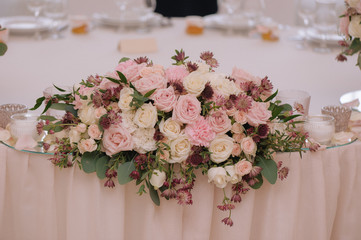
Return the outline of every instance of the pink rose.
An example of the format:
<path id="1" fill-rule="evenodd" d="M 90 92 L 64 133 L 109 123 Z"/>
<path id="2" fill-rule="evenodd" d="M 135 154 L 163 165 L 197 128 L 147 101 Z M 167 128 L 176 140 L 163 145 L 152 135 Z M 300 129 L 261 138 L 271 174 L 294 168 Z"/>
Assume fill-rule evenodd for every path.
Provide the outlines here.
<path id="1" fill-rule="evenodd" d="M 126 67 L 124 66 L 118 66 L 116 69 L 117 71 L 122 72 L 125 77 L 126 77 L 128 81 L 133 82 L 135 82 L 141 78 L 140 73 L 140 71 L 147 65 L 144 63 L 140 64 L 136 64 L 136 63 L 134 64 L 128 64 L 130 65 Z"/>
<path id="2" fill-rule="evenodd" d="M 81 85 L 78 92 L 79 92 L 79 94 L 83 96 L 87 96 L 91 94 L 94 89 L 93 87 L 87 87 L 83 85 Z"/>
<path id="3" fill-rule="evenodd" d="M 269 103 L 259 102 L 253 102 L 252 105 L 251 109 L 248 111 L 247 116 L 248 123 L 252 126 L 256 127 L 261 124 L 266 124 L 269 119 L 272 115 L 271 111 L 268 110 L 269 106 Z"/>
<path id="4" fill-rule="evenodd" d="M 252 169 L 252 164 L 248 161 L 244 159 L 235 164 L 235 170 L 236 174 L 241 175 L 239 176 L 243 176 L 250 173 Z"/>
<path id="5" fill-rule="evenodd" d="M 246 137 L 241 140 L 241 148 L 244 153 L 250 155 L 255 155 L 257 149 L 257 145 L 256 144 L 251 137 Z"/>
<path id="6" fill-rule="evenodd" d="M 348 26 L 349 28 L 350 21 L 348 16 L 344 16 L 346 17 L 342 17 L 340 20 L 339 26 L 340 30 L 341 33 L 347 37 L 349 37 Z"/>
<path id="7" fill-rule="evenodd" d="M 140 73 L 141 77 L 147 77 L 153 75 L 153 74 L 157 74 L 163 76 L 165 75 L 164 71 L 163 66 L 159 65 L 154 65 L 150 67 L 145 67 L 142 69 L 141 69 Z"/>
<path id="8" fill-rule="evenodd" d="M 176 103 L 177 98 L 175 94 L 174 90 L 172 86 L 169 87 L 165 89 L 157 89 L 152 96 L 152 98 L 154 101 L 154 105 L 160 110 L 166 112 L 170 112 L 173 108 Z"/>
<path id="9" fill-rule="evenodd" d="M 234 67 L 232 71 L 231 77 L 235 79 L 238 86 L 240 83 L 247 82 L 252 82 L 256 84 L 256 85 L 260 85 L 261 81 L 262 80 L 258 77 L 256 77 L 245 71 L 241 69 Z"/>
<path id="10" fill-rule="evenodd" d="M 106 153 L 109 156 L 111 156 L 122 151 L 128 151 L 133 150 L 134 144 L 133 140 L 129 132 L 120 125 L 113 125 L 104 131 L 102 143 Z"/>
<path id="11" fill-rule="evenodd" d="M 243 127 L 240 123 L 236 122 L 232 125 L 231 131 L 234 133 L 242 133 L 244 132 L 244 128 Z"/>
<path id="12" fill-rule="evenodd" d="M 102 135 L 102 133 L 99 129 L 98 125 L 94 124 L 93 124 L 88 127 L 88 135 L 92 138 L 96 140 L 100 140 Z"/>
<path id="13" fill-rule="evenodd" d="M 191 124 L 188 124 L 185 129 L 185 132 L 188 136 L 190 140 L 191 144 L 198 146 L 203 146 L 208 147 L 211 141 L 215 138 L 216 134 L 215 133 L 212 129 L 208 122 L 204 117 L 201 117 L 196 121 Z"/>
<path id="14" fill-rule="evenodd" d="M 241 148 L 240 144 L 236 143 L 235 142 L 233 146 L 232 155 L 233 157 L 237 157 L 240 156 L 241 152 Z"/>
<path id="15" fill-rule="evenodd" d="M 105 89 L 103 90 L 110 89 L 111 89 L 119 87 L 119 84 L 113 82 L 106 78 L 103 78 L 99 86 L 100 89 Z M 106 76 L 114 79 L 118 79 L 119 81 L 119 77 L 117 73 L 115 72 L 111 72 L 113 73 L 107 73 Z"/>
<path id="16" fill-rule="evenodd" d="M 172 120 L 179 121 L 182 123 L 189 123 L 189 124 L 193 123 L 200 117 L 201 109 L 201 104 L 198 100 L 194 95 L 184 95 L 180 96 L 173 110 Z"/>
<path id="17" fill-rule="evenodd" d="M 95 117 L 98 119 L 107 113 L 107 110 L 103 107 L 98 107 L 100 108 L 96 108 L 94 111 Z"/>
<path id="18" fill-rule="evenodd" d="M 134 87 L 142 94 L 144 95 L 148 92 L 154 89 L 161 89 L 166 88 L 167 84 L 166 80 L 162 75 L 156 74 L 154 74 L 147 77 L 142 78 L 137 81 L 134 83 Z"/>
<path id="19" fill-rule="evenodd" d="M 93 140 L 95 139 L 90 138 L 88 139 L 84 139 L 80 140 L 79 144 L 78 145 L 79 152 L 83 154 L 85 152 L 92 152 L 96 150 L 97 149 L 97 145 L 95 141 Z"/>
<path id="20" fill-rule="evenodd" d="M 127 61 L 119 63 L 117 67 L 114 69 L 117 71 L 122 72 L 128 68 L 132 66 L 136 66 L 138 64 L 132 60 L 127 60 Z"/>
<path id="21" fill-rule="evenodd" d="M 86 124 L 82 123 L 78 124 L 76 127 L 76 131 L 78 131 L 80 133 L 85 133 L 85 132 L 87 128 Z"/>
<path id="22" fill-rule="evenodd" d="M 241 111 L 235 111 L 233 115 L 234 119 L 237 123 L 239 123 L 243 125 L 246 123 L 247 123 L 247 114 L 245 112 Z"/>
<path id="23" fill-rule="evenodd" d="M 168 68 L 165 72 L 166 78 L 168 81 L 169 82 L 173 82 L 177 81 L 182 82 L 185 77 L 189 74 L 188 70 L 182 65 L 178 66 L 172 66 Z"/>
<path id="24" fill-rule="evenodd" d="M 245 139 L 245 134 L 243 133 L 237 133 L 233 134 L 232 138 L 238 143 L 240 143 L 241 142 L 244 137 Z"/>
<path id="25" fill-rule="evenodd" d="M 79 110 L 77 109 L 81 109 L 82 105 L 82 101 L 79 95 L 77 94 L 75 94 L 75 100 L 73 102 L 74 105 L 74 109 Z"/>
<path id="26" fill-rule="evenodd" d="M 210 114 L 207 119 L 214 132 L 218 134 L 224 134 L 230 130 L 231 130 L 232 124 L 231 126 L 231 121 L 225 111 L 219 110 L 220 111 L 216 111 Z"/>

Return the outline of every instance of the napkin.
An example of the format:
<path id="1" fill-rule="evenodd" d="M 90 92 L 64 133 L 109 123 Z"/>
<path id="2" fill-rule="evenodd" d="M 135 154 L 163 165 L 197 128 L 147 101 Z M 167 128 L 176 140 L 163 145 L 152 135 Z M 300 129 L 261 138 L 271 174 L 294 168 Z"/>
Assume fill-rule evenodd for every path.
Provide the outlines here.
<path id="1" fill-rule="evenodd" d="M 123 53 L 133 54 L 142 53 L 147 53 L 156 52 L 158 48 L 157 49 L 157 44 L 156 39 L 152 38 L 137 38 L 135 39 L 124 39 L 120 40 L 118 46 L 118 50 Z"/>

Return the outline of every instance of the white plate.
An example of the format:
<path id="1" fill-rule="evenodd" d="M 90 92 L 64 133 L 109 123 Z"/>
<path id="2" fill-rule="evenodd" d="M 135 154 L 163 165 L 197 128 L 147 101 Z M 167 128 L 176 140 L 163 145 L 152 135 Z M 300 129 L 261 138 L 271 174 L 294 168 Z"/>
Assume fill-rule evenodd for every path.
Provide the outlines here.
<path id="1" fill-rule="evenodd" d="M 35 17 L 29 16 L 16 16 L 12 17 L 0 18 L 0 24 L 4 27 L 8 28 L 10 31 L 10 33 L 33 33 L 36 31 L 45 31 L 50 29 L 52 22 L 52 20 L 47 18 L 40 17 L 38 21 L 38 23 L 35 19 Z"/>
<path id="2" fill-rule="evenodd" d="M 350 92 L 343 94 L 340 98 L 340 103 L 343 104 L 349 103 L 354 101 L 357 100 L 361 103 L 361 89 L 357 91 Z M 361 104 L 353 107 L 351 108 L 357 111 L 361 112 Z"/>
<path id="3" fill-rule="evenodd" d="M 213 14 L 204 17 L 204 22 L 206 27 L 213 28 L 227 29 L 231 24 L 233 27 L 233 29 L 238 30 L 248 30 L 253 27 L 255 26 L 255 24 L 248 21 L 244 16 L 240 15 L 234 15 L 233 18 L 233 23 L 232 25 L 228 19 L 228 16 L 223 14 Z"/>
<path id="4" fill-rule="evenodd" d="M 117 27 L 122 25 L 130 27 L 137 27 L 143 24 L 142 17 L 144 17 L 144 15 L 139 13 L 132 13 L 134 14 L 129 13 L 125 18 L 126 19 L 122 19 L 118 16 L 104 13 L 93 13 L 93 18 L 99 23 L 104 25 L 113 27 Z M 160 23 L 162 16 L 158 14 L 154 13 L 148 13 L 147 19 L 146 20 L 146 24 L 149 25 L 155 25 Z"/>
<path id="5" fill-rule="evenodd" d="M 312 29 L 312 28 L 307 30 L 307 38 L 311 41 L 319 42 L 323 40 L 322 37 L 322 36 L 316 29 Z M 336 45 L 338 45 L 338 41 L 344 40 L 343 39 L 343 37 L 336 33 L 332 33 L 334 34 L 327 34 L 325 40 L 327 44 Z"/>

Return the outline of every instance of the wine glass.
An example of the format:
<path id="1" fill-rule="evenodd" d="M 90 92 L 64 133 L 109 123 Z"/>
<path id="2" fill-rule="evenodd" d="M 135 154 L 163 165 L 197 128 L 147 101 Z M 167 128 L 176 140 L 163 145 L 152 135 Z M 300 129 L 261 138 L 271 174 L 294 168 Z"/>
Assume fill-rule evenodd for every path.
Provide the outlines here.
<path id="1" fill-rule="evenodd" d="M 314 26 L 317 31 L 320 35 L 321 40 L 320 41 L 320 46 L 315 48 L 314 47 L 314 51 L 322 53 L 327 53 L 331 51 L 331 50 L 327 45 L 327 37 L 331 34 L 336 32 L 337 30 L 337 21 L 336 6 L 336 2 L 333 0 L 316 0 L 316 11 L 314 23 Z"/>
<path id="2" fill-rule="evenodd" d="M 295 46 L 299 49 L 304 49 L 306 46 L 306 39 L 307 31 L 311 25 L 313 21 L 315 13 L 316 8 L 316 4 L 315 0 L 298 0 L 297 5 L 297 12 L 298 16 L 302 19 L 303 26 L 303 30 L 301 30 L 298 34 L 301 41 L 302 42 Z"/>
<path id="3" fill-rule="evenodd" d="M 149 27 L 149 23 L 152 19 L 154 15 L 153 14 L 154 11 L 156 7 L 156 0 L 142 0 L 142 4 L 141 2 L 139 9 L 140 8 L 141 15 L 140 17 L 141 25 L 139 29 L 139 31 L 144 33 L 149 32 L 150 28 Z"/>
<path id="4" fill-rule="evenodd" d="M 26 0 L 26 4 L 29 10 L 34 13 L 34 15 L 37 27 L 35 29 L 35 33 L 34 38 L 37 40 L 41 40 L 42 38 L 41 34 L 40 33 L 40 26 L 39 17 L 41 12 L 45 6 L 46 2 L 45 0 Z"/>
<path id="5" fill-rule="evenodd" d="M 260 18 L 262 15 L 265 8 L 265 4 L 264 0 L 242 0 L 241 9 L 243 13 L 248 20 L 248 24 L 251 26 L 255 25 L 260 19 Z"/>
<path id="6" fill-rule="evenodd" d="M 67 15 L 67 0 L 47 0 L 45 5 L 44 12 L 45 15 L 53 20 L 51 38 L 56 39 L 58 39 L 62 37 L 60 34 L 59 28 L 61 21 L 65 19 Z"/>
<path id="7" fill-rule="evenodd" d="M 131 2 L 130 0 L 114 0 L 115 3 L 119 9 L 120 13 L 120 19 L 119 17 L 120 23 L 118 29 L 118 31 L 124 31 L 125 29 L 126 12 L 128 9 Z"/>
<path id="8" fill-rule="evenodd" d="M 233 33 L 234 27 L 234 19 L 233 17 L 235 12 L 240 8 L 242 0 L 222 0 L 222 3 L 227 13 L 227 22 L 228 20 L 227 27 L 227 34 L 230 35 Z"/>

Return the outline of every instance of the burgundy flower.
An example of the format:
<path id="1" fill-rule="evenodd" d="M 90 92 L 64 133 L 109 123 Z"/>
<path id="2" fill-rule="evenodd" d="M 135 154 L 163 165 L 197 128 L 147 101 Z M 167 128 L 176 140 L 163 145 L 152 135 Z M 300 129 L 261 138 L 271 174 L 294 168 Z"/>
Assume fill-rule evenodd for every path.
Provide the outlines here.
<path id="1" fill-rule="evenodd" d="M 187 65 L 187 69 L 190 73 L 197 70 L 198 69 L 198 65 L 196 63 L 188 62 Z"/>
<path id="2" fill-rule="evenodd" d="M 160 141 L 164 139 L 164 135 L 158 130 L 160 129 L 156 129 L 155 133 L 154 134 L 153 139 L 156 141 Z"/>
<path id="3" fill-rule="evenodd" d="M 342 46 L 343 47 L 349 47 L 349 45 L 346 41 L 342 40 L 343 41 L 338 41 L 338 45 Z"/>
<path id="4" fill-rule="evenodd" d="M 341 54 L 339 54 L 338 56 L 337 54 L 336 60 L 340 62 L 344 62 L 347 61 L 347 57 L 345 55 Z"/>
<path id="5" fill-rule="evenodd" d="M 102 106 L 103 101 L 102 98 L 102 94 L 100 92 L 96 91 L 93 96 L 92 101 L 95 107 L 99 107 Z"/>
<path id="6" fill-rule="evenodd" d="M 259 182 L 260 181 L 256 178 L 252 178 L 250 179 L 249 179 L 247 183 L 248 183 L 249 186 L 252 186 Z"/>
<path id="7" fill-rule="evenodd" d="M 46 152 L 50 147 L 50 144 L 43 142 L 43 147 Z"/>
<path id="8" fill-rule="evenodd" d="M 149 57 L 143 56 L 145 57 L 140 57 L 136 59 L 133 60 L 138 64 L 140 64 L 144 63 L 148 64 L 149 59 L 147 58 Z"/>
<path id="9" fill-rule="evenodd" d="M 110 177 L 105 183 L 104 185 L 105 187 L 114 188 L 115 186 L 114 182 Z"/>
<path id="10" fill-rule="evenodd" d="M 249 135 L 250 135 L 254 133 L 255 132 L 255 128 L 253 127 L 248 128 L 246 131 L 248 136 Z"/>
<path id="11" fill-rule="evenodd" d="M 229 217 L 225 218 L 220 222 L 222 222 L 226 225 L 231 226 L 229 227 L 233 226 L 233 222 L 231 218 Z"/>
<path id="12" fill-rule="evenodd" d="M 209 83 L 208 82 L 205 86 L 204 90 L 202 91 L 201 96 L 206 100 L 210 100 L 213 96 L 214 92 L 212 87 L 211 87 Z"/>
<path id="13" fill-rule="evenodd" d="M 283 162 L 282 161 L 278 161 L 277 164 L 277 169 L 280 169 L 282 166 Z"/>
<path id="14" fill-rule="evenodd" d="M 201 59 L 205 61 L 212 59 L 214 55 L 213 53 L 209 51 L 204 51 L 206 52 L 202 52 L 200 56 Z"/>
<path id="15" fill-rule="evenodd" d="M 258 134 L 261 139 L 266 138 L 268 136 L 269 130 L 269 126 L 266 124 L 260 124 L 258 127 Z"/>
<path id="16" fill-rule="evenodd" d="M 172 199 L 177 197 L 177 193 L 176 190 L 172 189 L 168 189 L 164 190 L 161 194 L 161 196 L 166 198 L 168 199 Z"/>
<path id="17" fill-rule="evenodd" d="M 285 180 L 283 179 L 287 178 L 289 172 L 289 168 L 285 167 L 281 168 L 278 172 L 278 175 L 280 179 L 281 180 Z"/>
<path id="18" fill-rule="evenodd" d="M 252 104 L 252 99 L 248 96 L 244 94 L 241 94 L 234 98 L 232 98 L 232 101 L 236 109 L 240 111 L 246 112 L 251 108 Z"/>
<path id="19" fill-rule="evenodd" d="M 99 123 L 102 128 L 104 129 L 108 129 L 110 127 L 111 123 L 110 119 L 108 118 L 110 117 L 103 117 L 101 118 Z"/>
<path id="20" fill-rule="evenodd" d="M 218 61 L 214 58 L 207 60 L 206 63 L 213 68 L 217 68 L 219 65 Z"/>
<path id="21" fill-rule="evenodd" d="M 253 178 L 260 174 L 260 173 L 262 170 L 262 168 L 258 166 L 253 166 L 252 169 L 249 174 L 250 177 Z"/>
<path id="22" fill-rule="evenodd" d="M 203 162 L 203 159 L 201 155 L 197 154 L 191 154 L 193 155 L 189 156 L 188 161 L 192 166 L 197 166 Z"/>
<path id="23" fill-rule="evenodd" d="M 117 175 L 117 171 L 113 169 L 107 169 L 105 174 L 107 178 L 110 178 L 118 176 Z"/>
<path id="24" fill-rule="evenodd" d="M 44 123 L 43 121 L 39 121 L 36 126 L 37 131 L 38 135 L 41 135 L 43 131 Z"/>
<path id="25" fill-rule="evenodd" d="M 135 161 L 136 165 L 140 166 L 146 164 L 147 160 L 147 155 L 143 154 L 141 154 L 137 155 L 134 159 L 134 163 Z"/>
<path id="26" fill-rule="evenodd" d="M 252 136 L 252 138 L 255 143 L 259 143 L 261 140 L 260 136 L 256 134 L 257 135 Z"/>
<path id="27" fill-rule="evenodd" d="M 176 198 L 178 202 L 178 204 L 183 205 L 191 205 L 193 203 L 192 199 L 192 195 L 189 191 L 185 190 L 178 190 L 177 192 L 177 196 Z"/>
<path id="28" fill-rule="evenodd" d="M 182 83 L 178 82 L 173 82 L 169 85 L 173 86 L 174 90 L 176 95 L 181 95 L 186 94 L 186 92 L 184 88 Z"/>
<path id="29" fill-rule="evenodd" d="M 231 201 L 237 203 L 241 202 L 242 200 L 241 196 L 239 195 L 241 194 L 235 194 L 231 197 Z"/>
<path id="30" fill-rule="evenodd" d="M 129 176 L 133 179 L 138 180 L 140 177 L 140 175 L 138 171 L 135 170 L 131 172 Z"/>
<path id="31" fill-rule="evenodd" d="M 265 77 L 261 80 L 261 88 L 265 91 L 271 91 L 273 88 L 273 86 L 271 82 L 268 78 L 267 76 Z"/>

